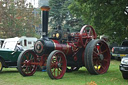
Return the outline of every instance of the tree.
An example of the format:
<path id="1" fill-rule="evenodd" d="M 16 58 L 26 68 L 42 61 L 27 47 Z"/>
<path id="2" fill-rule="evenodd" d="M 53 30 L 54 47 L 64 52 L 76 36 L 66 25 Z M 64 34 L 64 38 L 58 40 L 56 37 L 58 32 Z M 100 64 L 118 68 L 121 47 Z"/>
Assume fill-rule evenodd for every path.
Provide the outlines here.
<path id="1" fill-rule="evenodd" d="M 71 13 L 68 8 L 68 7 L 72 2 L 72 0 L 51 0 L 49 1 L 50 5 L 49 3 L 51 9 L 50 10 L 50 15 L 49 13 L 50 17 L 50 22 L 49 22 L 51 27 L 53 27 L 53 28 L 59 25 L 63 27 L 63 29 L 69 28 L 71 31 L 78 30 L 83 26 L 82 19 L 78 18 L 77 18 L 73 15 Z M 82 24 L 77 24 L 80 23 Z"/>
<path id="2" fill-rule="evenodd" d="M 74 4 L 73 2 L 69 7 L 73 14 L 74 14 L 78 17 L 82 17 L 82 18 L 86 24 L 87 22 L 88 24 L 93 26 L 95 28 L 98 35 L 104 35 L 102 34 L 109 36 L 109 39 L 112 43 L 114 41 L 115 43 L 115 41 L 119 43 L 123 40 L 128 36 L 128 30 L 127 32 L 128 26 L 128 15 L 125 14 L 124 11 L 126 7 L 128 4 L 127 0 L 102 0 L 104 1 L 98 0 L 87 0 L 89 1 L 85 0 L 74 0 Z M 80 15 L 82 16 L 79 16 Z"/>
<path id="3" fill-rule="evenodd" d="M 39 16 L 35 17 L 33 11 L 33 7 L 30 3 L 26 5 L 25 4 L 25 0 L 20 1 L 16 2 L 15 2 L 12 0 L 8 1 L 1 1 L 0 4 L 1 4 L 0 11 L 1 11 L 0 14 L 2 16 L 0 22 L 1 20 L 0 29 L 1 31 L 0 36 L 3 38 L 14 37 L 19 36 L 17 37 L 24 36 L 34 36 L 35 34 L 35 25 L 38 25 L 40 21 L 40 18 L 39 20 L 40 16 L 39 18 L 37 17 Z"/>

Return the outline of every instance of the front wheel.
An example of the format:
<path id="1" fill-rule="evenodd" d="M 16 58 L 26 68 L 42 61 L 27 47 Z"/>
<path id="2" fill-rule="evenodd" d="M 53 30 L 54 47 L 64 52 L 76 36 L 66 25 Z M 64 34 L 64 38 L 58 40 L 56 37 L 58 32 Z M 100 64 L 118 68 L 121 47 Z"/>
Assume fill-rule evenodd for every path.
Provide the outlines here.
<path id="1" fill-rule="evenodd" d="M 22 76 L 32 76 L 35 72 L 37 68 L 37 67 L 38 66 L 33 64 L 37 61 L 37 58 L 33 50 L 28 50 L 24 51 L 19 55 L 17 63 L 18 69 L 18 70 Z"/>
<path id="2" fill-rule="evenodd" d="M 53 79 L 59 79 L 63 77 L 66 71 L 67 63 L 66 58 L 63 52 L 62 51 L 54 50 L 56 51 L 52 51 L 48 57 L 47 62 L 47 66 L 46 64 L 47 70 L 47 72 L 50 78 Z"/>

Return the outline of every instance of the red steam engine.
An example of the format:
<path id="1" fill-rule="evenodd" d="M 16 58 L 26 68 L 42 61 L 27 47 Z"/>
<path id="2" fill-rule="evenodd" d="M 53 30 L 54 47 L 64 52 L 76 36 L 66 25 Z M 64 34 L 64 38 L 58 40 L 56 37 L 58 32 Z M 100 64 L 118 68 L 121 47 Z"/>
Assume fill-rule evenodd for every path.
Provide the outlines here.
<path id="1" fill-rule="evenodd" d="M 66 32 L 60 29 L 55 29 L 52 33 L 50 38 L 47 37 L 48 27 L 48 13 L 50 9 L 48 6 L 43 6 L 41 7 L 42 13 L 42 30 L 43 32 L 42 39 L 37 40 L 34 46 L 34 50 L 27 50 L 22 52 L 19 56 L 17 63 L 18 69 L 21 75 L 26 76 L 30 76 L 34 74 L 36 70 L 38 65 L 41 66 L 46 66 L 48 75 L 52 79 L 59 79 L 63 77 L 67 69 L 67 71 L 70 71 L 79 70 L 80 67 L 85 66 L 91 75 L 92 74 L 102 74 L 106 72 L 108 70 L 110 62 L 110 53 L 109 48 L 105 41 L 100 39 L 96 39 L 97 37 L 97 36 L 94 29 L 91 26 L 87 25 L 83 26 L 79 33 L 71 33 L 68 31 L 66 31 Z M 70 69 L 67 68 L 71 67 L 70 68 Z"/>

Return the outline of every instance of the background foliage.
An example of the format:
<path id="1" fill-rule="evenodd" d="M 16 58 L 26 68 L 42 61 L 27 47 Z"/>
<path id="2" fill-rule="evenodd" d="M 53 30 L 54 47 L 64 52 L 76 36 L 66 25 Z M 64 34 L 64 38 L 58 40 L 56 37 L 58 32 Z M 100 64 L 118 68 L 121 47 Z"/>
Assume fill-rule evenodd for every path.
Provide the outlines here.
<path id="1" fill-rule="evenodd" d="M 58 25 L 62 26 L 63 29 L 69 28 L 71 31 L 78 31 L 82 28 L 83 24 L 82 18 L 81 20 L 79 17 L 76 17 L 72 14 L 71 13 L 69 9 L 68 10 L 68 6 L 72 3 L 72 0 L 49 0 L 49 4 L 51 9 L 50 8 L 50 12 L 49 17 L 50 15 L 49 23 L 52 28 L 56 28 Z"/>
<path id="2" fill-rule="evenodd" d="M 37 17 L 38 15 L 35 17 L 33 11 L 34 10 L 32 5 L 30 3 L 25 5 L 25 1 L 24 0 L 16 2 L 12 1 L 14 0 L 10 0 L 8 1 L 0 1 L 0 17 L 1 15 L 0 20 L 0 36 L 1 36 L 0 38 L 17 37 L 16 36 L 20 37 L 21 36 L 34 36 L 35 34 L 35 25 L 38 25 L 40 20 L 41 19 L 37 19 L 40 17 Z"/>
<path id="3" fill-rule="evenodd" d="M 120 43 L 126 38 L 128 38 L 128 9 L 126 12 L 126 7 L 128 7 L 128 1 L 126 0 L 102 0 L 104 1 L 98 0 L 53 0 L 49 0 L 50 9 L 49 16 L 49 24 L 50 28 L 55 28 L 59 25 L 63 27 L 61 28 L 64 29 L 68 28 L 73 32 L 77 31 L 78 33 L 80 29 L 81 29 L 83 25 L 87 24 L 88 25 L 92 25 L 94 29 L 95 29 L 98 36 L 103 35 L 105 35 L 109 37 L 109 39 L 110 43 L 111 43 L 115 42 Z M 33 11 L 34 9 L 32 5 L 30 4 L 25 5 L 25 0 L 16 3 L 12 2 L 15 0 L 8 0 L 8 2 L 0 2 L 0 31 L 1 29 L 0 34 L 1 38 L 13 37 L 18 36 L 35 36 L 35 26 L 39 26 L 40 22 L 40 12 L 35 18 Z"/>
<path id="4" fill-rule="evenodd" d="M 96 1 L 92 0 L 74 0 L 72 4 L 69 7 L 69 8 L 74 15 L 76 15 L 76 17 L 82 17 L 82 20 L 83 18 L 85 24 L 87 24 L 91 25 L 95 28 L 98 35 L 105 35 L 109 36 L 110 43 L 111 42 L 116 42 L 120 43 L 123 40 L 128 37 L 128 13 L 125 12 L 126 6 L 128 6 L 128 1 L 126 0 L 94 0 Z"/>

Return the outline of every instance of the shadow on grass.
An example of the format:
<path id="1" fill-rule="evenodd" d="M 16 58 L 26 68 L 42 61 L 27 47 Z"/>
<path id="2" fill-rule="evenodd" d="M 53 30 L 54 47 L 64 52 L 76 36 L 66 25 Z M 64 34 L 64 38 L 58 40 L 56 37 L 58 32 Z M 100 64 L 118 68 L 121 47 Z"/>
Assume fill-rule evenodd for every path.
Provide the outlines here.
<path id="1" fill-rule="evenodd" d="M 67 72 L 65 73 L 63 78 L 62 78 L 62 82 L 64 78 L 65 80 L 69 79 L 73 79 L 77 77 L 75 76 L 82 78 L 80 77 L 84 78 L 86 75 L 90 75 L 88 71 L 85 69 L 79 69 L 81 70 L 71 72 Z M 45 72 L 37 71 L 35 75 L 34 73 L 34 77 L 38 78 L 42 78 L 46 79 L 50 80 L 48 79 L 53 80 L 51 79 L 50 78 L 47 73 L 48 72 Z M 58 79 L 60 82 L 61 79 Z M 55 80 L 56 80 L 56 79 L 52 79 Z"/>
<path id="2" fill-rule="evenodd" d="M 91 75 L 86 69 L 81 69 L 83 70 L 79 69 L 81 70 L 70 72 L 66 72 L 66 75 L 71 75 L 73 77 L 77 77 L 75 76 L 84 78 Z"/>
<path id="3" fill-rule="evenodd" d="M 0 72 L 0 75 L 5 74 L 16 73 L 18 73 L 18 70 L 2 70 L 4 71 Z"/>

